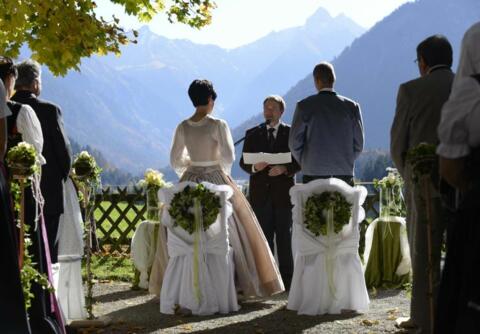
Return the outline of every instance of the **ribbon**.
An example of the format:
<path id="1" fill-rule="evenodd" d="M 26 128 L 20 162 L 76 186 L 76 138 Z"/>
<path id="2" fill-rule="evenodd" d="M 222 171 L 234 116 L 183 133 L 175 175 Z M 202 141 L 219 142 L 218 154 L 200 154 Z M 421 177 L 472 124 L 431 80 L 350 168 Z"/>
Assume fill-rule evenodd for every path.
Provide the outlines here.
<path id="1" fill-rule="evenodd" d="M 392 209 L 395 209 L 395 204 L 392 200 L 393 195 L 392 194 L 393 189 L 388 187 L 385 189 L 380 187 L 380 221 L 387 222 L 391 221 L 392 214 Z M 390 236 L 393 236 L 393 231 L 392 233 L 390 224 L 387 224 L 383 230 L 382 237 L 384 241 L 387 235 L 387 232 L 389 232 Z"/>
<path id="2" fill-rule="evenodd" d="M 154 222 L 158 222 L 160 221 L 159 216 L 159 207 L 157 191 L 158 191 L 156 187 L 148 186 L 147 187 L 146 195 L 147 203 L 147 219 Z"/>
<path id="3" fill-rule="evenodd" d="M 53 279 L 51 258 L 44 218 L 43 209 L 45 202 L 41 192 L 40 185 L 40 174 L 34 174 L 32 178 L 32 188 L 33 196 L 37 204 L 36 207 L 35 230 L 37 229 L 38 225 L 38 221 L 40 221 L 40 225 L 44 247 L 45 256 L 47 264 L 47 272 L 48 280 L 53 287 Z M 62 334 L 66 334 L 64 321 L 60 307 L 55 295 L 52 291 L 50 294 L 51 312 L 55 314 L 57 320 Z"/>
<path id="4" fill-rule="evenodd" d="M 325 268 L 327 273 L 329 289 L 334 299 L 336 299 L 336 292 L 334 276 L 334 262 L 336 254 L 335 255 L 334 234 L 335 234 L 334 227 L 334 204 L 327 209 L 327 244 L 326 257 Z"/>
<path id="5" fill-rule="evenodd" d="M 388 188 L 384 191 L 383 187 L 380 190 L 380 221 L 385 222 L 397 221 L 398 217 L 397 213 L 401 212 L 402 206 L 404 202 L 403 195 L 399 187 L 394 187 L 392 188 Z M 389 223 L 384 230 L 382 235 L 383 241 L 386 237 L 388 231 L 392 237 L 393 235 L 390 224 Z M 397 203 L 397 196 L 399 200 Z"/>
<path id="6" fill-rule="evenodd" d="M 193 265 L 193 285 L 196 299 L 199 304 L 201 300 L 201 291 L 199 285 L 199 253 L 202 246 L 201 234 L 203 229 L 203 217 L 202 210 L 200 202 L 197 198 L 194 198 L 194 215 L 195 221 L 194 242 Z M 204 253 L 202 250 L 202 256 Z"/>

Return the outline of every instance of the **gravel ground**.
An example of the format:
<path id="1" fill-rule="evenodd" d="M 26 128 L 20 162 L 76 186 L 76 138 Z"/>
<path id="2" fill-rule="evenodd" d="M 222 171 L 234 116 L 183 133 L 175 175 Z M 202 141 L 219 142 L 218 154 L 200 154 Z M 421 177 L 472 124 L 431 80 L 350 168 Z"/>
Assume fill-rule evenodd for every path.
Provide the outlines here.
<path id="1" fill-rule="evenodd" d="M 409 300 L 403 290 L 382 290 L 370 294 L 371 300 L 369 313 L 364 314 L 312 316 L 299 316 L 294 312 L 286 309 L 287 295 L 281 294 L 265 300 L 252 300 L 241 302 L 241 311 L 227 315 L 220 315 L 204 317 L 175 315 L 175 316 L 162 315 L 159 311 L 159 304 L 157 299 L 143 291 L 132 291 L 128 283 L 113 282 L 96 284 L 94 291 L 96 301 L 94 312 L 96 316 L 109 318 L 112 322 L 108 327 L 100 329 L 81 329 L 77 333 L 131 334 L 136 333 L 253 333 L 257 334 L 270 333 L 356 333 L 360 334 L 383 333 L 405 333 L 394 327 L 396 317 L 408 316 Z"/>

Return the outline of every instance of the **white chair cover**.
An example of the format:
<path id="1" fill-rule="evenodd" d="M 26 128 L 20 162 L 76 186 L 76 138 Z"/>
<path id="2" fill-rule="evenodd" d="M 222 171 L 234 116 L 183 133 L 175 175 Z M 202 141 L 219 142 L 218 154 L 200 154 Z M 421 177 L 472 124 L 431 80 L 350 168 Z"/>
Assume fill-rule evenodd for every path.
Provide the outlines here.
<path id="1" fill-rule="evenodd" d="M 323 314 L 339 314 L 343 310 L 355 310 L 361 312 L 368 310 L 369 299 L 358 251 L 360 234 L 358 224 L 366 217 L 362 206 L 368 191 L 363 187 L 352 187 L 337 178 L 315 180 L 307 184 L 297 185 L 291 188 L 290 193 L 293 206 L 293 218 L 292 247 L 294 259 L 294 270 L 287 308 L 291 310 L 296 310 L 300 314 L 314 315 Z M 311 195 L 321 193 L 327 191 L 336 191 L 342 194 L 352 206 L 352 214 L 349 224 L 343 227 L 341 232 L 328 236 L 315 236 L 305 227 L 303 209 L 307 200 Z"/>
<path id="2" fill-rule="evenodd" d="M 208 230 L 200 233 L 201 245 L 198 255 L 199 259 L 198 272 L 198 288 L 200 292 L 200 298 L 197 298 L 194 280 L 194 236 L 179 227 L 173 227 L 173 221 L 168 213 L 168 209 L 175 193 L 181 191 L 187 186 L 197 186 L 192 182 L 182 182 L 174 187 L 161 189 L 159 193 L 160 199 L 165 205 L 162 216 L 162 222 L 168 229 L 167 243 L 169 259 L 163 282 L 160 297 L 160 312 L 166 314 L 173 314 L 177 306 L 191 310 L 194 315 L 210 315 L 216 313 L 228 313 L 239 309 L 234 282 L 234 273 L 233 252 L 229 245 L 227 227 L 227 221 L 233 211 L 228 200 L 233 194 L 232 188 L 225 185 L 219 186 L 205 182 L 201 183 L 208 189 L 214 192 L 221 197 L 222 209 L 217 221 L 210 226 Z"/>
<path id="3" fill-rule="evenodd" d="M 54 282 L 57 298 L 61 307 L 65 319 L 70 320 L 78 320 L 87 318 L 81 272 L 81 260 L 84 254 L 83 231 L 83 223 L 77 193 L 72 181 L 68 178 L 64 183 L 64 212 L 60 218 L 58 234 L 57 236 L 59 244 L 58 249 L 58 270 L 54 276 Z"/>
<path id="4" fill-rule="evenodd" d="M 144 289 L 148 289 L 149 270 L 151 269 L 155 256 L 156 251 L 155 236 L 155 226 L 160 223 L 146 220 L 140 223 L 136 229 L 131 242 L 131 258 L 134 265 L 139 272 L 140 272 L 139 287 Z"/>

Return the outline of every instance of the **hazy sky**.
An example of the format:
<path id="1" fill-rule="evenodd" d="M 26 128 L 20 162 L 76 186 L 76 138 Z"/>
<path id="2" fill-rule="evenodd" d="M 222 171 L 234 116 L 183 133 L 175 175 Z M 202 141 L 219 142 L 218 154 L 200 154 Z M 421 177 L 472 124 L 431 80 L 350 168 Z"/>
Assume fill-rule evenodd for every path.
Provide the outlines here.
<path id="1" fill-rule="evenodd" d="M 225 48 L 232 48 L 249 43 L 267 34 L 272 31 L 276 31 L 290 27 L 303 25 L 306 19 L 320 7 L 325 8 L 333 16 L 343 13 L 365 28 L 369 28 L 401 5 L 412 0 L 215 0 L 218 6 L 213 12 L 212 24 L 200 30 L 193 29 L 181 24 L 170 24 L 165 15 L 161 13 L 149 23 L 151 30 L 161 35 L 171 38 L 186 38 L 198 43 L 209 43 L 218 45 Z M 112 4 L 107 0 L 98 0 L 98 13 L 106 18 L 114 14 L 121 19 L 126 28 L 139 28 L 142 24 L 135 19 L 124 14 L 121 7 Z"/>

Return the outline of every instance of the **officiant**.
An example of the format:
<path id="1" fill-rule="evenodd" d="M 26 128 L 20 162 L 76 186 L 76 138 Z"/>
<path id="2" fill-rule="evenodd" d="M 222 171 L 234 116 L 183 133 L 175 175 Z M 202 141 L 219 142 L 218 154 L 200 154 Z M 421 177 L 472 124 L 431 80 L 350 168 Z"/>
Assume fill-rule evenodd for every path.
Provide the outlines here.
<path id="1" fill-rule="evenodd" d="M 277 165 L 272 165 L 267 162 L 260 162 L 253 164 L 246 164 L 242 153 L 240 167 L 250 175 L 249 182 L 249 200 L 264 233 L 273 254 L 275 254 L 274 244 L 276 244 L 280 272 L 286 289 L 289 289 L 293 271 L 293 262 L 291 248 L 292 207 L 289 194 L 289 190 L 295 183 L 294 175 L 301 169 L 299 165 L 292 157 L 291 162 Z M 263 101 L 263 114 L 266 122 L 246 131 L 243 153 L 289 153 L 288 141 L 290 130 L 290 126 L 280 121 L 285 109 L 285 102 L 281 96 L 275 95 L 270 95 Z"/>

